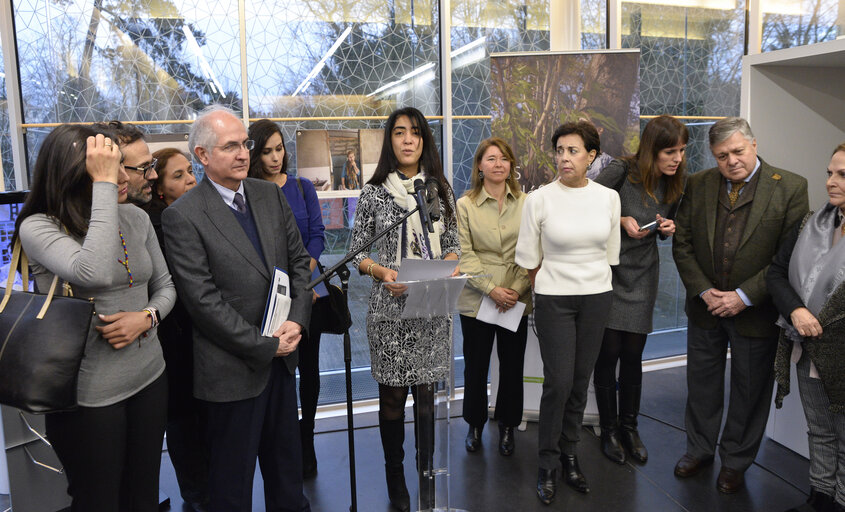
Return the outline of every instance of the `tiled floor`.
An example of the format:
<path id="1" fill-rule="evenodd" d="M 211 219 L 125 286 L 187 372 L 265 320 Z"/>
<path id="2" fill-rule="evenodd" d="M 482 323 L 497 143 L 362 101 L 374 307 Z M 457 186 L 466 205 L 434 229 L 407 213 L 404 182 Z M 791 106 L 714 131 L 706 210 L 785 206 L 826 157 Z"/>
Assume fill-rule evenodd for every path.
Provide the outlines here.
<path id="1" fill-rule="evenodd" d="M 451 460 L 450 507 L 473 512 L 555 510 L 578 511 L 734 511 L 738 512 L 783 510 L 806 500 L 808 462 L 771 440 L 764 440 L 757 462 L 746 474 L 747 488 L 734 495 L 722 495 L 714 488 L 720 462 L 688 481 L 677 479 L 671 471 L 684 449 L 683 412 L 686 395 L 685 368 L 675 368 L 645 374 L 640 432 L 651 455 L 647 465 L 616 465 L 601 456 L 598 438 L 588 430 L 583 431 L 579 451 L 580 463 L 593 492 L 587 495 L 578 494 L 560 483 L 558 498 L 550 507 L 543 506 L 535 497 L 537 424 L 529 423 L 526 432 L 517 432 L 517 451 L 511 458 L 499 457 L 496 447 L 498 436 L 495 427 L 484 430 L 482 450 L 469 455 L 462 447 L 467 427 L 460 418 L 454 419 L 450 437 Z M 346 418 L 319 420 L 316 444 L 319 463 L 319 475 L 305 484 L 314 512 L 349 510 L 350 500 L 347 447 Z M 389 512 L 383 469 L 383 460 L 375 413 L 356 415 L 355 437 L 358 511 Z M 161 490 L 171 498 L 173 510 L 182 510 L 172 465 L 164 454 Z M 416 495 L 416 472 L 414 468 L 413 424 L 406 425 L 406 476 L 413 499 Z M 263 511 L 262 482 L 256 473 L 253 510 Z"/>

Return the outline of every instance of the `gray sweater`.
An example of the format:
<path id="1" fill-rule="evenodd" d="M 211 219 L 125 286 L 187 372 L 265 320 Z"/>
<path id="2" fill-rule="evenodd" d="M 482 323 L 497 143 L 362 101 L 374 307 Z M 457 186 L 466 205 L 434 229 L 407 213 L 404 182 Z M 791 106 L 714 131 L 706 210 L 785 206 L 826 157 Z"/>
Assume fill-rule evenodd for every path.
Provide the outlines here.
<path id="1" fill-rule="evenodd" d="M 153 228 L 146 213 L 132 205 L 117 205 L 117 185 L 100 182 L 93 184 L 91 216 L 86 236 L 82 239 L 69 235 L 56 220 L 43 214 L 34 214 L 21 222 L 20 235 L 22 246 L 28 257 L 39 291 L 47 293 L 54 273 L 71 284 L 75 296 L 94 299 L 97 314 L 108 315 L 123 311 L 140 311 L 147 307 L 155 307 L 163 318 L 173 307 L 176 293 Z M 92 321 L 80 370 L 78 385 L 78 402 L 80 406 L 97 407 L 111 405 L 134 395 L 160 376 L 165 366 L 155 329 L 148 330 L 148 335 L 119 350 L 114 349 L 93 327 L 104 324 L 95 316 Z M 124 255 L 118 229 L 124 233 L 133 283 L 130 288 L 127 270 L 122 263 Z"/>

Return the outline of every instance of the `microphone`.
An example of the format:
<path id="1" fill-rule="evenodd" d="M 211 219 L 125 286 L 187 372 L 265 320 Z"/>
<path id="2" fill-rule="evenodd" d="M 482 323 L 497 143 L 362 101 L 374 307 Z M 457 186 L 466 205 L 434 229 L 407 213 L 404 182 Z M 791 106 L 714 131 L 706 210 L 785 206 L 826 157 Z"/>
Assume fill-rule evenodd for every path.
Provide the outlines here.
<path id="1" fill-rule="evenodd" d="M 440 220 L 441 215 L 439 193 L 438 195 L 439 188 L 439 184 L 437 179 L 433 177 L 428 177 L 425 182 L 428 201 L 429 215 L 432 223 Z"/>
<path id="2" fill-rule="evenodd" d="M 428 229 L 429 233 L 434 233 L 433 225 L 428 214 L 428 207 L 426 197 L 426 187 L 422 179 L 416 179 L 414 182 L 414 196 L 422 223 L 424 228 Z"/>

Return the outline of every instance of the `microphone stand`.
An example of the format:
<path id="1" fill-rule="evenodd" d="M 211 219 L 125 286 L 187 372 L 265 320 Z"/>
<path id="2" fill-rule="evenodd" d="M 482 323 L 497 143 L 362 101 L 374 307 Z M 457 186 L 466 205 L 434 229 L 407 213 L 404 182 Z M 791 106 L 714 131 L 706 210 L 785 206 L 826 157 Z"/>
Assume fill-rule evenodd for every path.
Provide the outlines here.
<path id="1" fill-rule="evenodd" d="M 351 340 L 348 327 L 343 336 L 343 344 L 345 375 L 347 419 L 350 485 L 351 499 L 350 512 L 357 512 L 356 478 L 355 463 L 353 407 L 352 403 Z M 327 269 L 319 276 L 306 286 L 306 292 L 311 290 L 323 281 L 330 280 L 333 275 L 337 274 L 341 280 L 344 302 L 344 306 L 348 309 L 348 284 L 351 273 L 346 264 L 357 255 L 365 250 L 369 250 L 373 243 L 382 238 L 412 215 L 419 211 L 419 206 L 405 214 L 395 222 L 375 235 L 357 250 L 347 253 L 339 262 Z"/>

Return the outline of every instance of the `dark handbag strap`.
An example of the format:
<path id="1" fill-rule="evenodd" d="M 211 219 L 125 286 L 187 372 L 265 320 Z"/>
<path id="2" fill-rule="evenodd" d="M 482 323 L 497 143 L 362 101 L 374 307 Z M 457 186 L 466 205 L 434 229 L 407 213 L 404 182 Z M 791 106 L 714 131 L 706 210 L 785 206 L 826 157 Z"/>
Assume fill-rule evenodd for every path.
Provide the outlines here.
<path id="1" fill-rule="evenodd" d="M 28 292 L 29 276 L 29 262 L 27 257 L 21 246 L 20 238 L 17 238 L 14 243 L 12 258 L 9 268 L 9 274 L 7 280 L 5 292 L 0 307 L 0 313 L 3 312 L 11 296 L 18 265 L 20 261 L 21 267 L 22 287 L 24 292 Z M 36 317 L 38 320 L 43 319 L 53 298 L 58 281 L 58 275 L 54 274 L 51 285 L 41 309 Z M 69 291 L 69 285 L 64 288 Z"/>

